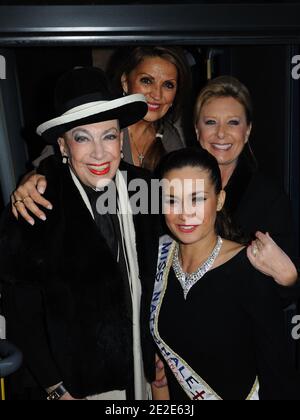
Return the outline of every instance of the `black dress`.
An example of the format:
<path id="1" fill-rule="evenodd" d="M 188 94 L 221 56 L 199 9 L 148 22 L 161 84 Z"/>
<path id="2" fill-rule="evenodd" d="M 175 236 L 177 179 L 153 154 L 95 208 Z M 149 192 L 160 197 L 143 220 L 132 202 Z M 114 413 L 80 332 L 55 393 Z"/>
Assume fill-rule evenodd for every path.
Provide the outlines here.
<path id="1" fill-rule="evenodd" d="M 251 266 L 244 250 L 227 263 L 209 272 L 193 286 L 185 301 L 182 288 L 171 268 L 167 289 L 160 312 L 158 326 L 160 336 L 167 345 L 187 362 L 191 368 L 224 400 L 246 400 L 258 376 L 260 386 L 260 399 L 268 399 L 279 400 L 300 398 L 300 391 L 297 395 L 298 378 L 289 365 L 285 346 L 284 325 L 280 300 L 273 281 L 259 273 Z M 168 367 L 166 368 L 171 400 L 187 400 L 187 396 Z"/>

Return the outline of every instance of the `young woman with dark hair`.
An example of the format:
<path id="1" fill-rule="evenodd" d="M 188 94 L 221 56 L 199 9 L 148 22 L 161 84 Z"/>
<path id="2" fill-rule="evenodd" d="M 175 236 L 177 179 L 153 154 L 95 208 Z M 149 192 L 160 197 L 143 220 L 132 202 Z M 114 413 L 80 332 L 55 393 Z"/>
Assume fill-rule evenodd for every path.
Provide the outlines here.
<path id="1" fill-rule="evenodd" d="M 248 260 L 245 246 L 237 241 L 237 236 L 227 225 L 222 213 L 226 198 L 218 162 L 206 151 L 190 149 L 172 152 L 162 162 L 160 170 L 163 181 L 163 205 L 166 223 L 170 234 L 161 238 L 155 285 L 151 308 L 151 330 L 161 358 L 165 361 L 170 399 L 179 400 L 191 399 L 196 400 L 278 400 L 299 399 L 299 379 L 289 364 L 285 344 L 284 323 L 280 300 L 275 284 L 271 279 L 256 271 Z M 154 394 L 157 399 L 168 397 L 165 389 L 154 389 Z"/>

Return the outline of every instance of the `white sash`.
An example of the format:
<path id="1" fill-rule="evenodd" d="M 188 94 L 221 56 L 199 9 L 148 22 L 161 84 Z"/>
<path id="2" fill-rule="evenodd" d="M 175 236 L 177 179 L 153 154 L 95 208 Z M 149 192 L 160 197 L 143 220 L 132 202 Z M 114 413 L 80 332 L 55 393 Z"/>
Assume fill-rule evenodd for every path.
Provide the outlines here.
<path id="1" fill-rule="evenodd" d="M 158 329 L 158 322 L 160 310 L 167 287 L 169 274 L 172 265 L 176 243 L 168 235 L 161 237 L 159 247 L 159 252 L 156 277 L 153 296 L 151 306 L 151 315 L 150 326 L 153 337 L 161 353 L 181 386 L 191 400 L 223 400 L 187 363 L 164 342 L 160 336 Z M 247 400 L 259 400 L 259 384 L 257 378 Z"/>

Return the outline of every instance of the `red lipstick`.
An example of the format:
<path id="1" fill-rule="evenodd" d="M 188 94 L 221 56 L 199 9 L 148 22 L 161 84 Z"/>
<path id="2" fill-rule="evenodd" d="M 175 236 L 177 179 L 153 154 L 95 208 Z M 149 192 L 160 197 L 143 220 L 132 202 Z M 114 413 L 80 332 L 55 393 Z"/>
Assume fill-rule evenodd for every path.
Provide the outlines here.
<path id="1" fill-rule="evenodd" d="M 108 174 L 110 171 L 110 164 L 108 161 L 107 163 L 96 165 L 97 164 L 89 165 L 92 167 L 88 167 L 89 171 L 94 175 L 98 176 L 102 176 Z M 101 170 L 94 169 L 92 168 L 97 168 L 95 167 L 103 168 L 105 169 Z"/>

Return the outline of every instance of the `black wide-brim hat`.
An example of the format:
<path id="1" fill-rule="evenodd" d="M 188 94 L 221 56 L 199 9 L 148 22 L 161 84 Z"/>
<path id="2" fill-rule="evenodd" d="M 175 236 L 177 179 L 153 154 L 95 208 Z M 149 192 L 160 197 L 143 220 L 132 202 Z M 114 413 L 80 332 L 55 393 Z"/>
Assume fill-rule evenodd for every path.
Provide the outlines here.
<path id="1" fill-rule="evenodd" d="M 55 91 L 55 103 L 56 117 L 40 125 L 37 129 L 37 134 L 42 136 L 46 142 L 52 144 L 57 143 L 58 138 L 73 128 L 85 125 L 118 119 L 121 129 L 125 128 L 141 120 L 148 113 L 148 106 L 145 97 L 140 94 L 131 95 L 115 99 L 110 94 L 107 81 L 104 72 L 97 68 L 90 67 L 88 68 L 76 68 L 65 74 L 58 82 Z"/>

